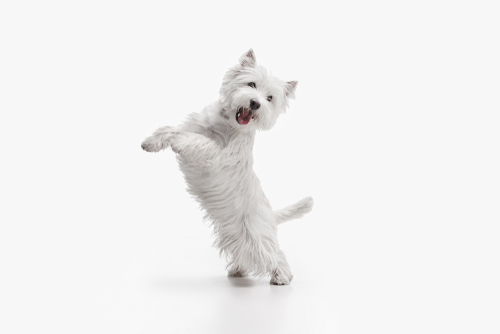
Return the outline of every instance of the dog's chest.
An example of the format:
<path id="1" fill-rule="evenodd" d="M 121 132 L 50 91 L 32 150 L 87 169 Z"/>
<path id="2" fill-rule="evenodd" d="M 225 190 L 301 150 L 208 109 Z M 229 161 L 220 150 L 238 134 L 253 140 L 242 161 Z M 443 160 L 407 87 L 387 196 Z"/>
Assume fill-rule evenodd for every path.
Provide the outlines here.
<path id="1" fill-rule="evenodd" d="M 256 192 L 259 192 L 260 184 L 253 171 L 253 158 L 252 151 L 254 139 L 252 135 L 245 135 L 230 139 L 221 151 L 219 156 L 213 161 L 214 165 L 208 170 L 201 170 L 182 168 L 188 185 L 188 189 L 191 194 L 195 196 L 205 209 L 212 214 L 219 210 L 227 211 L 233 209 L 237 206 L 240 206 L 242 202 L 249 203 L 256 198 Z"/>

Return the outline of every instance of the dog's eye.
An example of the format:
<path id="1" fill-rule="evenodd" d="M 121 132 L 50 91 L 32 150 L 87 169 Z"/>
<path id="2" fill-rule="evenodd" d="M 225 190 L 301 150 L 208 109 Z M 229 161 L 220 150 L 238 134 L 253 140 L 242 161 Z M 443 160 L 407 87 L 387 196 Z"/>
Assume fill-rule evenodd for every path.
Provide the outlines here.
<path id="1" fill-rule="evenodd" d="M 256 88 L 256 84 L 254 82 L 250 82 L 249 84 L 248 82 L 248 86 L 253 87 L 251 88 Z"/>
<path id="2" fill-rule="evenodd" d="M 272 99 L 272 96 L 268 96 L 267 99 L 269 101 L 273 100 Z"/>

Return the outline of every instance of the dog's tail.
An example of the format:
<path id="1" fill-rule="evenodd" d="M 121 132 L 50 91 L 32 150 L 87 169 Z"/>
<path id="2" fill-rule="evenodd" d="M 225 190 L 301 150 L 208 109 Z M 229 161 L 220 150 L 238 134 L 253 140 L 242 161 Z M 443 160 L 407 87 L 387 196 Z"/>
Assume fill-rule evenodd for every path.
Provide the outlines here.
<path id="1" fill-rule="evenodd" d="M 280 224 L 293 219 L 297 219 L 302 217 L 311 211 L 313 206 L 314 202 L 312 197 L 307 197 L 293 204 L 279 210 L 273 212 L 274 217 L 277 224 Z"/>

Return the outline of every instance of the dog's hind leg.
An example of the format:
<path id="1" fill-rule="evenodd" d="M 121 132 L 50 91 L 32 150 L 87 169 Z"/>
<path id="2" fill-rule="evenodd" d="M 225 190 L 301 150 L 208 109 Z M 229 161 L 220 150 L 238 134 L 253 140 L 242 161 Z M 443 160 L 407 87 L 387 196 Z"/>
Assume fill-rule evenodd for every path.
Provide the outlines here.
<path id="1" fill-rule="evenodd" d="M 272 277 L 271 278 L 270 284 L 275 285 L 288 285 L 292 281 L 293 277 L 288 263 L 283 252 L 279 249 L 278 254 L 278 267 L 271 273 Z"/>

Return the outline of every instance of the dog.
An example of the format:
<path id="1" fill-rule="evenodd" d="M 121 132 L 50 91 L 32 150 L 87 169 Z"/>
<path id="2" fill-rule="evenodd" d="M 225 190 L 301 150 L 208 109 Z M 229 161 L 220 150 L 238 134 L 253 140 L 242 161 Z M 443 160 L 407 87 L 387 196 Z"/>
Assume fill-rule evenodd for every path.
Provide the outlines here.
<path id="1" fill-rule="evenodd" d="M 188 186 L 188 191 L 198 201 L 205 212 L 205 218 L 212 222 L 215 238 L 214 244 L 226 260 L 229 277 L 243 277 L 249 275 L 261 277 L 270 276 L 272 285 L 288 285 L 293 277 L 284 253 L 280 250 L 277 237 L 277 226 L 284 222 L 301 217 L 312 210 L 313 200 L 310 196 L 279 210 L 273 210 L 260 185 L 259 180 L 253 170 L 253 156 L 252 151 L 257 130 L 268 130 L 272 128 L 280 114 L 284 113 L 288 107 L 289 99 L 294 99 L 298 81 L 285 82 L 275 77 L 265 68 L 257 64 L 252 48 L 240 57 L 239 63 L 226 72 L 219 95 L 219 100 L 207 106 L 199 113 L 190 114 L 184 123 L 176 127 L 167 126 L 160 128 L 142 142 L 141 148 L 149 152 L 158 152 L 169 147 L 177 154 L 177 159 Z"/>

